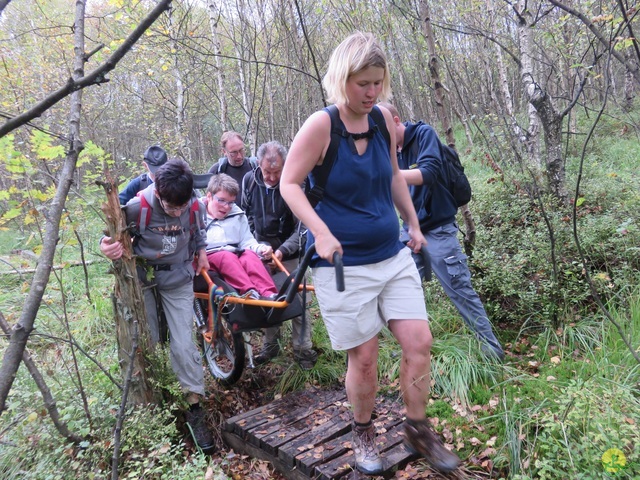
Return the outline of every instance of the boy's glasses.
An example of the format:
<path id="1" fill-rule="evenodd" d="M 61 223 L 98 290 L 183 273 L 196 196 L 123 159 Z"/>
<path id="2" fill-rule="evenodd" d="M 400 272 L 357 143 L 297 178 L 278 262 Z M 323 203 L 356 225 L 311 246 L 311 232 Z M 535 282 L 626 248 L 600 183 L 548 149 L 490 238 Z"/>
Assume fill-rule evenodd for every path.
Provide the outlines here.
<path id="1" fill-rule="evenodd" d="M 222 199 L 215 195 L 213 195 L 213 198 L 222 206 L 227 206 L 232 207 L 235 205 L 235 201 L 227 201 Z"/>
<path id="2" fill-rule="evenodd" d="M 189 204 L 188 202 L 185 204 L 181 206 L 172 206 L 168 204 L 161 198 L 159 198 L 161 205 L 165 212 L 170 213 L 176 213 L 181 212 L 188 208 Z"/>

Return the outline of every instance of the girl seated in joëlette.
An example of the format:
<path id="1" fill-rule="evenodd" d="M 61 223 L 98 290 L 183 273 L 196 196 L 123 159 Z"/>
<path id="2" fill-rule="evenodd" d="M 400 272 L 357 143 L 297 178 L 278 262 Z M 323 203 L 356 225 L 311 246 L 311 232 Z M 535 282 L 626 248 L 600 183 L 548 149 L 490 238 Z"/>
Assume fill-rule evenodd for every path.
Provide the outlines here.
<path id="1" fill-rule="evenodd" d="M 239 184 L 228 174 L 219 174 L 211 177 L 207 188 L 205 202 L 207 210 L 206 226 L 207 240 L 207 256 L 211 269 L 218 273 L 220 277 L 242 295 L 247 294 L 253 298 L 263 298 L 274 299 L 277 295 L 277 287 L 261 260 L 270 260 L 272 253 L 272 247 L 258 242 L 251 233 L 246 214 L 234 203 L 239 190 Z"/>

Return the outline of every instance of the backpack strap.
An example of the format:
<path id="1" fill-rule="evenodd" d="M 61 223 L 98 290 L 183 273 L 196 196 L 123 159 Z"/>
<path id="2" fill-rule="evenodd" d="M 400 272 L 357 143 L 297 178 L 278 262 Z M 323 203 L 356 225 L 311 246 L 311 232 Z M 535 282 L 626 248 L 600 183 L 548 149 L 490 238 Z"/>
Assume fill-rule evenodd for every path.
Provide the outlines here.
<path id="1" fill-rule="evenodd" d="M 324 195 L 324 191 L 328 178 L 330 172 L 336 159 L 339 146 L 341 140 L 349 135 L 346 129 L 340 128 L 340 120 L 338 107 L 334 104 L 322 109 L 329 114 L 331 121 L 331 140 L 321 165 L 314 167 L 313 171 L 315 179 L 314 185 L 307 193 L 307 197 L 313 209 L 321 201 Z"/>
<path id="2" fill-rule="evenodd" d="M 142 235 L 146 229 L 151 218 L 152 210 L 151 203 L 144 193 L 146 191 L 140 191 L 136 196 L 140 198 L 140 206 L 137 223 L 137 234 Z M 202 219 L 199 213 L 199 203 L 197 199 L 191 199 L 190 212 L 190 217 L 189 219 L 190 225 L 197 225 L 199 229 L 203 229 Z"/>
<path id="3" fill-rule="evenodd" d="M 228 165 L 228 160 L 226 156 L 219 158 L 217 172 L 218 173 L 216 174 L 225 173 Z"/>
<path id="4" fill-rule="evenodd" d="M 331 120 L 331 139 L 322 164 L 313 168 L 315 180 L 314 186 L 305 193 L 313 209 L 322 200 L 327 180 L 336 158 L 340 142 L 344 138 L 348 138 L 350 134 L 343 128 L 341 128 L 340 123 L 339 111 L 336 104 L 323 108 L 329 115 Z M 378 106 L 374 106 L 369 114 L 374 122 L 374 128 L 381 132 L 390 148 L 391 141 L 385 118 Z"/>
<path id="5" fill-rule="evenodd" d="M 148 190 L 142 190 L 135 195 L 140 198 L 140 208 L 138 216 L 137 224 L 138 230 L 138 235 L 142 235 L 146 229 L 151 217 L 152 210 L 151 203 L 144 193 Z"/>
<path id="6" fill-rule="evenodd" d="M 248 204 L 251 201 L 247 199 L 252 198 L 253 191 L 257 184 L 256 177 L 256 169 L 246 173 L 243 177 L 241 186 L 242 198 L 243 199 L 242 203 L 245 204 L 246 199 Z"/>
<path id="7" fill-rule="evenodd" d="M 372 118 L 377 128 L 382 134 L 386 141 L 390 148 L 391 141 L 389 131 L 388 131 L 385 118 L 378 106 L 374 106 L 369 114 Z"/>
<path id="8" fill-rule="evenodd" d="M 190 225 L 197 225 L 198 229 L 201 230 L 203 229 L 202 221 L 202 217 L 199 213 L 200 209 L 200 204 L 198 200 L 192 198 L 191 202 L 190 213 Z"/>

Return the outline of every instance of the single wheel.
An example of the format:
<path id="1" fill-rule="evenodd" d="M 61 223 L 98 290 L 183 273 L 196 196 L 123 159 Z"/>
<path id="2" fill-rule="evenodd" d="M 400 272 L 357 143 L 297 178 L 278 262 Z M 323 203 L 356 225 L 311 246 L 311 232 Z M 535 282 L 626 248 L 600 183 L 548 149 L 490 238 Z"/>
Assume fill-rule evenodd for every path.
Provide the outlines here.
<path id="1" fill-rule="evenodd" d="M 217 332 L 211 331 L 198 332 L 202 352 L 209 371 L 214 378 L 224 386 L 230 386 L 236 383 L 242 375 L 245 364 L 245 347 L 243 335 L 239 333 L 232 333 L 223 315 L 216 324 Z M 194 299 L 194 313 L 196 317 L 196 326 L 207 326 L 207 302 L 200 299 Z"/>

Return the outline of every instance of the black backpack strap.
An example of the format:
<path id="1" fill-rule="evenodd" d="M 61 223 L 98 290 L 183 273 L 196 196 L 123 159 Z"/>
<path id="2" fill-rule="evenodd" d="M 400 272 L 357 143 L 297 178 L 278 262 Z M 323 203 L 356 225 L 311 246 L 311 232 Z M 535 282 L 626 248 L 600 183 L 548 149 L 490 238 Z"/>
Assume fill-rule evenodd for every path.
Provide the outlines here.
<path id="1" fill-rule="evenodd" d="M 148 175 L 147 173 L 140 174 L 139 191 L 144 190 L 147 186 L 151 184 L 151 180 Z"/>
<path id="2" fill-rule="evenodd" d="M 390 147 L 391 141 L 389 131 L 388 131 L 385 118 L 378 106 L 374 106 L 369 114 L 372 118 L 378 129 L 381 132 L 387 143 Z"/>
<path id="3" fill-rule="evenodd" d="M 313 168 L 313 172 L 315 179 L 314 185 L 306 194 L 310 203 L 313 208 L 321 201 L 324 195 L 324 191 L 330 172 L 337 157 L 338 150 L 341 139 L 348 137 L 348 132 L 344 129 L 340 127 L 340 118 L 338 109 L 336 105 L 331 105 L 322 109 L 329 114 L 331 121 L 331 139 L 322 164 Z"/>
<path id="4" fill-rule="evenodd" d="M 340 142 L 344 138 L 348 138 L 350 134 L 341 125 L 339 113 L 338 109 L 336 105 L 331 105 L 323 109 L 329 114 L 331 121 L 331 139 L 322 164 L 313 169 L 315 180 L 314 186 L 305 194 L 313 208 L 321 201 L 324 195 L 324 190 L 331 170 L 336 159 Z M 390 148 L 391 141 L 385 118 L 378 106 L 374 106 L 370 114 L 377 128 L 381 132 Z"/>
<path id="5" fill-rule="evenodd" d="M 217 173 L 217 174 L 224 173 L 225 173 L 228 165 L 228 160 L 226 156 L 219 158 L 218 164 Z"/>

